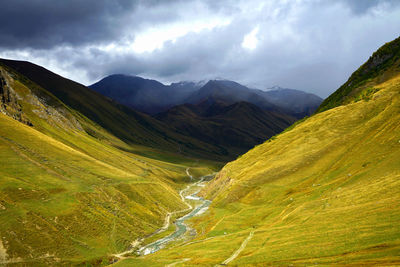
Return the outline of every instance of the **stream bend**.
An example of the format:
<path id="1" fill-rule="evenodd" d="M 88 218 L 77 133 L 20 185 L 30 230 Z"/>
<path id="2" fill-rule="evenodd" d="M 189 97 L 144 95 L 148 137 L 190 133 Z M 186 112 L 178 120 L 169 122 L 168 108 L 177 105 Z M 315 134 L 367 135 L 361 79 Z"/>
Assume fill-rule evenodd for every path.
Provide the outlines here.
<path id="1" fill-rule="evenodd" d="M 179 218 L 175 222 L 176 230 L 171 234 L 167 236 L 157 240 L 151 243 L 140 248 L 138 251 L 140 255 L 145 255 L 153 253 L 165 247 L 167 244 L 180 238 L 188 231 L 188 227 L 185 223 L 185 221 L 197 215 L 204 213 L 208 208 L 211 203 L 211 200 L 205 200 L 204 198 L 197 196 L 201 189 L 204 185 L 204 180 L 208 178 L 213 177 L 215 173 L 201 177 L 199 181 L 192 184 L 181 190 L 179 194 L 188 207 L 187 211 L 188 210 L 192 210 L 189 213 Z M 200 188 L 191 194 L 186 193 L 196 186 Z M 199 203 L 193 208 L 192 205 L 187 200 L 193 200 Z M 186 172 L 189 178 L 193 179 L 189 173 L 187 168 Z"/>

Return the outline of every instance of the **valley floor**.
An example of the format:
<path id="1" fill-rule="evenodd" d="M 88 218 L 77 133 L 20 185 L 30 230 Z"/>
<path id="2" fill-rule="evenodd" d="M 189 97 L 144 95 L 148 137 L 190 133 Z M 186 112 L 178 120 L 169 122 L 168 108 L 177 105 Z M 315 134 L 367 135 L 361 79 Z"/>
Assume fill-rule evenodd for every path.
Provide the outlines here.
<path id="1" fill-rule="evenodd" d="M 213 178 L 216 173 L 201 176 L 197 181 L 190 184 L 180 191 L 179 194 L 182 200 L 187 206 L 187 208 L 172 212 L 167 212 L 165 219 L 164 225 L 159 229 L 147 237 L 138 239 L 132 242 L 129 250 L 112 255 L 118 259 L 113 261 L 129 258 L 129 255 L 146 255 L 154 253 L 168 245 L 179 240 L 193 239 L 196 233 L 185 224 L 185 221 L 191 218 L 199 215 L 205 212 L 211 202 L 202 198 L 197 196 L 197 193 L 205 186 L 206 180 Z M 171 217 L 175 217 L 183 213 L 184 215 L 176 219 L 174 223 L 175 231 L 165 236 L 164 232 L 169 233 L 169 232 L 165 232 L 171 227 Z M 187 177 L 188 176 L 192 182 L 196 179 L 189 172 L 189 166 L 186 170 Z M 147 241 L 155 238 L 159 238 L 154 241 L 150 242 Z M 191 229 L 191 236 L 189 236 L 189 232 Z"/>

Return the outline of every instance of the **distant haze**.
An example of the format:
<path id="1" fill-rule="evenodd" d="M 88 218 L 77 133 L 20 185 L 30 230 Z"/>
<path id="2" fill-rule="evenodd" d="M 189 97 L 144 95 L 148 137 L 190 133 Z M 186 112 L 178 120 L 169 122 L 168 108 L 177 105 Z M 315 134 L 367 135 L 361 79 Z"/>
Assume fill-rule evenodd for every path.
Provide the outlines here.
<path id="1" fill-rule="evenodd" d="M 184 80 L 205 80 L 219 78 L 229 79 L 254 88 L 266 89 L 274 85 L 307 91 L 325 97 L 335 90 L 381 45 L 398 37 L 400 33 L 400 1 L 380 0 L 301 0 L 295 1 L 233 0 L 164 0 L 138 1 L 115 0 L 56 1 L 52 0 L 7 0 L 1 2 L 0 31 L 0 57 L 30 61 L 44 66 L 55 72 L 87 85 L 93 83 L 110 74 L 120 73 L 156 79 L 164 83 L 178 82 Z"/>

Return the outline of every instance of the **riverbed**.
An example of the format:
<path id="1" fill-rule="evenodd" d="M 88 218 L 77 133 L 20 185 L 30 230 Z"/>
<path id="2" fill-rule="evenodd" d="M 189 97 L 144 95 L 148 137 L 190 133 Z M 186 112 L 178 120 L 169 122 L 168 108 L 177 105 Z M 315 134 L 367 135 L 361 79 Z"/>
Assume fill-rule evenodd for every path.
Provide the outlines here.
<path id="1" fill-rule="evenodd" d="M 147 255 L 155 252 L 165 247 L 169 242 L 176 241 L 184 237 L 184 235 L 188 232 L 189 228 L 185 222 L 187 220 L 203 213 L 206 211 L 211 203 L 211 201 L 203 199 L 202 197 L 196 196 L 209 178 L 211 178 L 216 174 L 212 174 L 201 177 L 199 181 L 192 184 L 188 186 L 184 189 L 180 191 L 180 195 L 182 199 L 188 207 L 188 213 L 175 221 L 176 230 L 171 234 L 142 247 L 138 251 L 140 255 Z M 195 205 L 193 208 L 192 204 Z M 195 204 L 192 203 L 195 202 Z"/>

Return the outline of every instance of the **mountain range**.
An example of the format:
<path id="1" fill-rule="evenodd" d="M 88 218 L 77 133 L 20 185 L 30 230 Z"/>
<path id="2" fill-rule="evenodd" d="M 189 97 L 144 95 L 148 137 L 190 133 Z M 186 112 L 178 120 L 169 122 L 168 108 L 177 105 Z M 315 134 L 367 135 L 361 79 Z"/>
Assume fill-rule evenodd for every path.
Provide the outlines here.
<path id="1" fill-rule="evenodd" d="M 265 91 L 249 88 L 233 81 L 225 80 L 211 80 L 207 82 L 185 82 L 173 83 L 167 86 L 157 81 L 134 76 L 116 74 L 109 76 L 88 87 L 126 106 L 146 113 L 168 126 L 177 133 L 194 138 L 217 148 L 221 156 L 233 158 L 241 154 L 270 137 L 280 132 L 298 119 L 311 115 L 323 100 L 317 96 L 297 90 L 280 88 L 276 87 L 270 90 Z"/>
<path id="2" fill-rule="evenodd" d="M 212 134 L 198 134 L 192 135 L 194 131 L 181 131 L 177 125 L 188 122 L 185 117 L 174 117 L 180 121 L 171 122 L 172 116 L 161 115 L 155 118 L 114 101 L 91 89 L 73 81 L 66 79 L 39 66 L 28 62 L 0 59 L 1 63 L 12 69 L 32 83 L 37 85 L 83 115 L 125 142 L 130 144 L 141 145 L 185 155 L 193 155 L 197 157 L 213 158 L 217 160 L 225 161 L 236 157 L 255 145 L 261 143 L 271 136 L 281 131 L 296 120 L 290 116 L 276 114 L 276 121 L 274 121 L 275 113 L 268 113 L 269 119 L 264 119 L 258 124 L 243 125 L 244 121 L 228 115 L 223 120 L 205 122 L 206 118 L 192 117 L 198 121 L 191 120 L 192 130 L 205 125 L 223 126 L 224 131 L 233 129 L 237 133 L 231 143 L 227 142 L 223 135 L 219 134 L 213 136 L 211 143 L 209 138 Z M 197 86 L 189 83 L 182 83 L 171 86 L 180 92 L 188 92 Z M 142 80 L 149 88 L 153 85 L 164 87 L 159 82 L 134 77 L 133 81 Z M 253 108 L 250 117 L 256 118 L 268 114 L 262 110 Z M 253 133 L 250 137 L 240 133 L 244 130 Z M 121 76 L 117 75 L 118 80 L 122 77 L 130 82 L 132 77 Z M 219 105 L 213 105 L 214 108 L 224 107 L 226 103 Z M 89 133 L 93 132 L 89 129 L 85 129 Z M 198 105 L 198 108 L 206 106 Z M 219 113 L 220 118 L 224 115 Z M 209 111 L 212 107 L 208 107 Z"/>
<path id="3" fill-rule="evenodd" d="M 251 89 L 233 81 L 225 80 L 211 80 L 207 82 L 187 82 L 173 83 L 168 86 L 154 80 L 145 79 L 137 76 L 117 75 L 111 75 L 90 86 L 89 87 L 106 96 L 111 98 L 116 101 L 128 106 L 149 114 L 154 114 L 163 112 L 176 105 L 189 104 L 198 104 L 208 99 L 229 105 L 244 101 L 255 105 L 264 110 L 280 112 L 298 118 L 311 115 L 318 107 L 322 99 L 316 95 L 297 90 L 275 87 L 266 91 L 255 89 Z"/>

